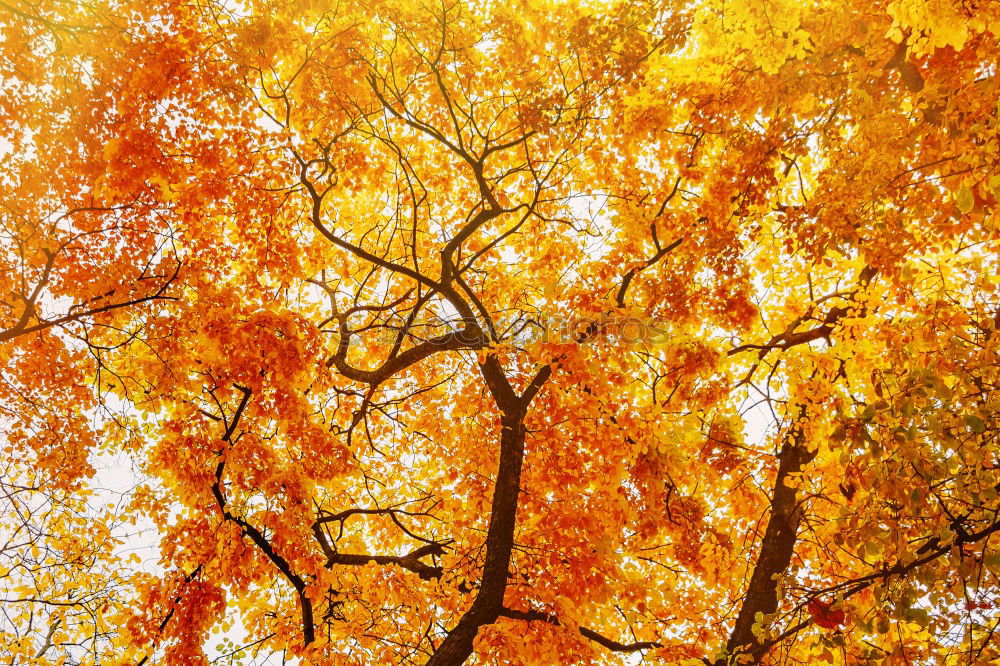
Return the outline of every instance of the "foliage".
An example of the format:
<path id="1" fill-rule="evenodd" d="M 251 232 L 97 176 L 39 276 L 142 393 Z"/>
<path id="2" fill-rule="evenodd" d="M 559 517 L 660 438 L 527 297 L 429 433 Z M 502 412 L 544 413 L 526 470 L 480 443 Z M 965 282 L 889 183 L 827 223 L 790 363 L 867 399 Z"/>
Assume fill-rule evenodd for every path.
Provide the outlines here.
<path id="1" fill-rule="evenodd" d="M 260 663 L 272 654 L 313 664 L 463 664 L 763 663 L 995 663 L 1000 512 L 1000 268 L 999 4 L 993 0 L 602 2 L 415 3 L 408 0 L 3 0 L 0 4 L 0 153 L 5 164 L 0 223 L 0 405 L 3 430 L 0 653 L 8 664 Z M 116 493 L 104 487 L 108 461 L 135 466 L 138 484 Z M 158 561 L 129 553 L 144 531 L 153 530 Z"/>

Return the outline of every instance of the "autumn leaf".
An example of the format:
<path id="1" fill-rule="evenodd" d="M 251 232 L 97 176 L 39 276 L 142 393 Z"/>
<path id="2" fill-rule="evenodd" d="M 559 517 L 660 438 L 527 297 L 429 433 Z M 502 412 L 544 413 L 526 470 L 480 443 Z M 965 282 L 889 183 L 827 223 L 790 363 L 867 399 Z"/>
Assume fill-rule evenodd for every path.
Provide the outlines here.
<path id="1" fill-rule="evenodd" d="M 362 664 L 728 664 L 825 661 L 947 663 L 960 653 L 986 664 L 1000 661 L 998 635 L 987 620 L 1000 595 L 995 533 L 1000 532 L 1000 224 L 997 220 L 1000 3 L 725 1 L 429 3 L 410 0 L 4 1 L 0 1 L 0 584 L 0 662 L 38 665 L 261 663 Z"/>
<path id="2" fill-rule="evenodd" d="M 846 618 L 844 610 L 832 608 L 832 604 L 824 602 L 814 598 L 809 601 L 806 608 L 815 624 L 826 629 L 840 629 Z"/>

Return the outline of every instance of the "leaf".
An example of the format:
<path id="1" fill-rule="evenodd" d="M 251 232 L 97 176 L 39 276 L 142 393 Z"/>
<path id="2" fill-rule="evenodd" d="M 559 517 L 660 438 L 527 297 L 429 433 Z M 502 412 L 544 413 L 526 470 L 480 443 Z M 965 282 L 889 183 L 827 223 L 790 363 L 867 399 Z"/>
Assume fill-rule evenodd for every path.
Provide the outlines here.
<path id="1" fill-rule="evenodd" d="M 972 414 L 967 414 L 963 417 L 967 426 L 976 434 L 982 434 L 986 429 L 986 424 L 979 416 Z"/>
<path id="2" fill-rule="evenodd" d="M 239 1 L 0 2 L 0 454 L 0 567 L 4 664 L 205 663 L 220 645 L 221 661 L 283 659 L 308 664 L 573 664 L 614 662 L 703 663 L 721 648 L 732 663 L 878 657 L 931 664 L 955 661 L 954 631 L 927 632 L 937 617 L 962 628 L 962 650 L 995 661 L 987 607 L 965 608 L 965 590 L 995 606 L 983 567 L 995 570 L 1000 444 L 989 436 L 1000 415 L 1000 229 L 997 212 L 997 81 L 987 63 L 1000 61 L 995 3 L 927 2 L 557 2 Z M 805 631 L 787 614 L 810 584 Z"/>
<path id="3" fill-rule="evenodd" d="M 961 213 L 966 214 L 972 211 L 975 203 L 972 191 L 967 185 L 963 184 L 955 193 L 955 200 L 959 210 Z"/>
<path id="4" fill-rule="evenodd" d="M 926 609 L 918 607 L 913 607 L 906 609 L 903 613 L 903 617 L 907 620 L 915 623 L 922 627 L 926 627 L 930 621 L 930 617 L 928 612 Z"/>
<path id="5" fill-rule="evenodd" d="M 839 629 L 846 620 L 846 616 L 843 610 L 833 608 L 832 604 L 820 601 L 819 599 L 813 598 L 807 604 L 806 609 L 810 614 L 814 623 L 821 627 L 828 629 Z"/>

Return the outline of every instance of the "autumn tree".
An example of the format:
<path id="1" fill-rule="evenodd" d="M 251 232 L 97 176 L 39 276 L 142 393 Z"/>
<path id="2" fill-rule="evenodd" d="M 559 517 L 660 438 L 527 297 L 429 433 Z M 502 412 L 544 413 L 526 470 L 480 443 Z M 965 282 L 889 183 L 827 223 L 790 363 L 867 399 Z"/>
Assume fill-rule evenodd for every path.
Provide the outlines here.
<path id="1" fill-rule="evenodd" d="M 988 664 L 1000 658 L 996 639 L 1000 524 L 1000 337 L 998 3 L 991 1 L 570 3 L 535 0 L 507 3 L 291 0 L 1 1 L 3 190 L 0 214 L 0 402 L 4 455 L 0 476 L 0 655 L 10 664 L 302 663 L 325 664 L 937 663 Z M 144 528 L 155 531 L 155 559 L 130 556 Z M 114 492 L 105 486 L 116 475 L 136 482 Z"/>

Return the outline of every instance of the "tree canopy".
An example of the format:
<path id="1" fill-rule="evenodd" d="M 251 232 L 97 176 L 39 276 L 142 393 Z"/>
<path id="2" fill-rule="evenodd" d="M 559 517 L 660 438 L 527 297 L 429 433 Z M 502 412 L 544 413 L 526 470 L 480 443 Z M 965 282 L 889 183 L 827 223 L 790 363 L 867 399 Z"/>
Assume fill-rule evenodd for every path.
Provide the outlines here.
<path id="1" fill-rule="evenodd" d="M 0 431 L 0 662 L 12 664 L 739 664 L 743 663 L 986 664 L 999 660 L 1000 536 L 1000 220 L 999 3 L 994 0 L 709 0 L 434 2 L 403 0 L 0 0 Z"/>

